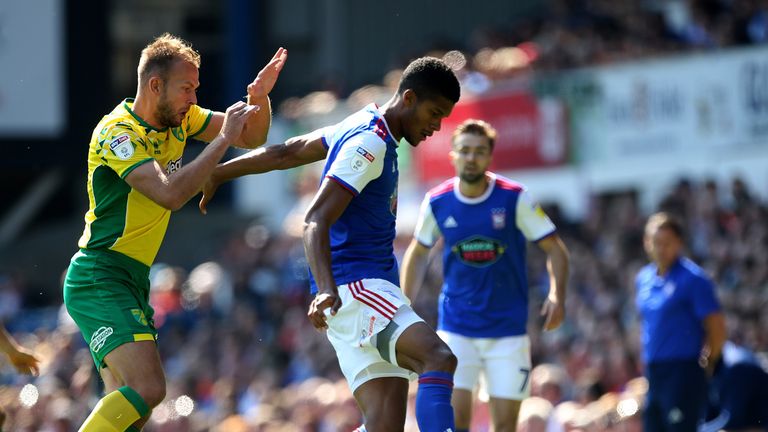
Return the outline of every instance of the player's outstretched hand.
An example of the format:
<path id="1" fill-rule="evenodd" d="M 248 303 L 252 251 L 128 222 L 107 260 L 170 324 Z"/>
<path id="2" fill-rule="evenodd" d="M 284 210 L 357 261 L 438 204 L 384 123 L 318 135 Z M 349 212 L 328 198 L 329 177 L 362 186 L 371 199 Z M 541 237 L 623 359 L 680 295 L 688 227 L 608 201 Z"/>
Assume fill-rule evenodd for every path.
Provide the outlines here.
<path id="1" fill-rule="evenodd" d="M 555 299 L 552 299 L 548 297 L 543 304 L 540 315 L 546 317 L 544 325 L 544 330 L 556 330 L 562 323 L 565 316 L 565 312 L 564 305 L 559 302 Z"/>
<path id="2" fill-rule="evenodd" d="M 10 362 L 19 373 L 37 375 L 39 374 L 39 359 L 35 357 L 32 353 L 28 352 L 22 348 L 18 348 L 10 351 L 7 354 Z"/>
<path id="3" fill-rule="evenodd" d="M 220 182 L 216 179 L 215 175 L 212 175 L 202 188 L 202 192 L 203 196 L 201 198 L 198 206 L 200 211 L 203 215 L 207 215 L 207 205 L 211 200 L 220 184 Z"/>
<path id="4" fill-rule="evenodd" d="M 325 310 L 330 308 L 330 315 L 334 317 L 342 304 L 341 300 L 337 292 L 330 293 L 326 292 L 322 293 L 318 292 L 309 307 L 307 315 L 314 327 L 319 330 L 323 330 L 328 328 L 326 320 Z"/>
<path id="5" fill-rule="evenodd" d="M 228 144 L 233 144 L 240 135 L 246 122 L 252 113 L 254 113 L 260 110 L 260 105 L 250 105 L 240 101 L 239 101 L 229 107 L 226 111 L 224 122 L 221 129 L 220 134 Z"/>
<path id="6" fill-rule="evenodd" d="M 285 48 L 281 47 L 277 51 L 271 60 L 258 74 L 252 83 L 247 86 L 248 94 L 252 97 L 263 97 L 270 93 L 287 59 L 288 52 Z"/>

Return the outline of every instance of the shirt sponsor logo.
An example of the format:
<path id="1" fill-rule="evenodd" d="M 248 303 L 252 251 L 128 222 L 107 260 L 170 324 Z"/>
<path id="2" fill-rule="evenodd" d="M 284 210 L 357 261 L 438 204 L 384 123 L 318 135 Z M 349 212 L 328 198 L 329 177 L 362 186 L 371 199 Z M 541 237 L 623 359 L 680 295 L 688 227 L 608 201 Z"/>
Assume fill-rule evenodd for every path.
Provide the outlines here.
<path id="1" fill-rule="evenodd" d="M 480 236 L 474 236 L 459 242 L 452 248 L 452 252 L 454 252 L 461 262 L 467 265 L 478 267 L 486 267 L 496 262 L 503 254 L 506 247 L 497 240 Z"/>
<path id="2" fill-rule="evenodd" d="M 356 152 L 365 158 L 368 162 L 372 162 L 375 160 L 375 156 L 362 147 L 357 147 Z"/>
<path id="3" fill-rule="evenodd" d="M 171 174 L 181 169 L 182 165 L 182 159 L 181 157 L 179 158 L 171 161 L 167 164 L 166 168 L 167 174 Z"/>
<path id="4" fill-rule="evenodd" d="M 123 134 L 113 139 L 110 143 L 110 148 L 118 158 L 122 160 L 126 160 L 130 158 L 134 153 L 134 149 L 133 145 L 130 140 L 130 138 L 127 134 Z"/>
<path id="5" fill-rule="evenodd" d="M 112 327 L 100 327 L 93 335 L 91 340 L 90 347 L 93 352 L 96 353 L 101 349 L 109 336 L 113 334 L 113 330 Z"/>
<path id="6" fill-rule="evenodd" d="M 505 229 L 506 219 L 506 208 L 494 208 L 490 210 L 493 224 L 493 228 L 497 230 Z"/>

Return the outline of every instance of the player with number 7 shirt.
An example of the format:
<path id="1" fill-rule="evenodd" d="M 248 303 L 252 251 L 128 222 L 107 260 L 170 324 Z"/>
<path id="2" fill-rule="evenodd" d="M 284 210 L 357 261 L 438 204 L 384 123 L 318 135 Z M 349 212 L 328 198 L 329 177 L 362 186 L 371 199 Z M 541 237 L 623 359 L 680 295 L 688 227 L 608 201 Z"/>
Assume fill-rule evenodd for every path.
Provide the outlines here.
<path id="1" fill-rule="evenodd" d="M 450 157 L 458 175 L 429 191 L 422 204 L 414 237 L 402 260 L 401 287 L 412 301 L 424 279 L 429 251 L 442 235 L 445 241 L 443 260 L 444 281 L 439 300 L 438 333 L 458 359 L 452 401 L 457 432 L 469 430 L 471 422 L 472 393 L 481 372 L 485 374 L 493 424 L 496 431 L 515 431 L 521 402 L 530 394 L 528 375 L 531 369 L 530 345 L 526 330 L 528 316 L 529 288 L 526 272 L 526 248 L 528 242 L 535 242 L 546 254 L 550 284 L 549 293 L 540 312 L 546 319 L 544 327 L 547 331 L 557 328 L 564 318 L 565 289 L 568 272 L 568 253 L 553 224 L 523 185 L 488 170 L 497 133 L 487 122 L 470 119 L 459 125 L 453 134 Z"/>

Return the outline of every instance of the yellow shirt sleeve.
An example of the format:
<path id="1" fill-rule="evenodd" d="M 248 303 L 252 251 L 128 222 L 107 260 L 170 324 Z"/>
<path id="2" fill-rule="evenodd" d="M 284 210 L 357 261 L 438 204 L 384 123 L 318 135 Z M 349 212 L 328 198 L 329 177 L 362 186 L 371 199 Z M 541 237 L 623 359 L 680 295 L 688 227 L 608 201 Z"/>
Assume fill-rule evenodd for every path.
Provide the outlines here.
<path id="1" fill-rule="evenodd" d="M 107 166 L 116 172 L 121 178 L 125 178 L 130 172 L 140 165 L 153 159 L 148 153 L 146 140 L 139 137 L 134 131 L 129 128 L 119 127 L 113 127 L 106 130 L 99 141 L 101 147 L 99 154 L 102 164 Z"/>
<path id="2" fill-rule="evenodd" d="M 204 131 L 207 127 L 213 114 L 211 110 L 199 107 L 198 105 L 192 105 L 189 110 L 186 117 L 187 121 L 186 130 L 188 137 L 193 137 Z"/>

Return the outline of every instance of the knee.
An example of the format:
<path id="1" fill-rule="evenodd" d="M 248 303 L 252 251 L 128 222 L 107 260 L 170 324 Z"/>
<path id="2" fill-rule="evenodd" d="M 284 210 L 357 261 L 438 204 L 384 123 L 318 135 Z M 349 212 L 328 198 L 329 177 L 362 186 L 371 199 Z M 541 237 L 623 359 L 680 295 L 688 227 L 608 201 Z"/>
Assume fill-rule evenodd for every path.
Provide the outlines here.
<path id="1" fill-rule="evenodd" d="M 158 406 L 166 397 L 166 385 L 164 380 L 155 380 L 151 381 L 147 380 L 146 381 L 135 383 L 129 386 L 141 396 L 146 404 L 151 408 Z"/>
<path id="2" fill-rule="evenodd" d="M 454 373 L 457 365 L 457 358 L 452 352 L 446 344 L 441 342 L 432 352 L 428 367 L 428 370 L 433 370 Z"/>

